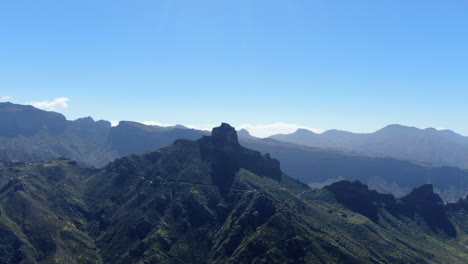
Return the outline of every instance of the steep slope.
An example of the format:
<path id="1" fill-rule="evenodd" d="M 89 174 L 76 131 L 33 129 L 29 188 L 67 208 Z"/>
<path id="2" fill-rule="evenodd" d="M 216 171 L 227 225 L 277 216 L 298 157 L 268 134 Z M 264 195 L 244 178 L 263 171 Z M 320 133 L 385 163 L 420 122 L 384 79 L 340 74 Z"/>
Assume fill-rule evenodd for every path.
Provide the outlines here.
<path id="1" fill-rule="evenodd" d="M 432 128 L 422 129 L 397 125 L 390 125 L 371 134 L 358 134 L 344 131 L 332 130 L 319 134 L 304 129 L 300 129 L 291 134 L 270 136 L 272 139 L 314 147 L 329 148 L 366 154 L 381 157 L 390 157 L 407 159 L 428 162 L 435 164 L 464 168 L 468 168 L 468 138 L 455 133 L 449 130 L 437 130 Z"/>
<path id="2" fill-rule="evenodd" d="M 101 169 L 86 169 L 71 161 L 62 160 L 34 165 L 16 164 L 4 164 L 0 169 L 0 229 L 5 236 L 0 237 L 1 263 L 17 262 L 24 263 L 466 263 L 468 256 L 466 241 L 466 223 L 462 220 L 453 224 L 453 216 L 467 217 L 463 205 L 438 205 L 455 229 L 455 233 L 429 229 L 431 216 L 426 218 L 425 207 L 414 207 L 412 201 L 417 201 L 421 195 L 417 192 L 416 198 L 402 199 L 402 215 L 395 214 L 387 204 L 395 199 L 392 195 L 381 199 L 377 193 L 364 197 L 377 200 L 370 205 L 376 208 L 375 218 L 340 199 L 343 188 L 314 190 L 282 173 L 277 160 L 240 146 L 235 130 L 227 124 L 213 130 L 212 134 L 196 141 L 178 140 L 172 145 L 143 155 L 134 155 L 121 158 Z M 355 201 L 362 201 L 358 194 L 367 191 L 359 186 Z M 346 188 L 344 194 L 356 192 L 351 188 Z"/>
<path id="3" fill-rule="evenodd" d="M 86 211 L 86 206 L 81 199 L 80 183 L 95 171 L 77 166 L 75 162 L 67 160 L 57 160 L 52 162 L 35 165 L 27 165 L 19 163 L 0 163 L 0 234 L 0 263 L 99 263 L 100 257 L 94 244 L 94 240 L 87 235 L 87 221 L 83 213 Z"/>

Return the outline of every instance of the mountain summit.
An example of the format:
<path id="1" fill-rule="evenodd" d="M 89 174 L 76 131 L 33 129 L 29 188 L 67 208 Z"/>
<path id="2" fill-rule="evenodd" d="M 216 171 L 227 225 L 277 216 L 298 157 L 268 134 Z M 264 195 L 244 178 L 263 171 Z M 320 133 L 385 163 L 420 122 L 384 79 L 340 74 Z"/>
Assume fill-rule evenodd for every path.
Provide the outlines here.
<path id="1" fill-rule="evenodd" d="M 262 176 L 266 176 L 278 180 L 280 180 L 282 174 L 279 161 L 271 158 L 268 154 L 264 156 L 259 152 L 242 147 L 239 143 L 236 130 L 228 124 L 222 122 L 221 126 L 213 128 L 211 136 L 205 136 L 199 140 L 200 144 L 202 157 L 210 161 L 212 165 L 212 177 L 215 184 L 225 187 L 229 186 L 233 183 L 234 176 L 242 167 Z"/>
<path id="2" fill-rule="evenodd" d="M 211 139 L 214 145 L 219 148 L 231 148 L 236 149 L 240 147 L 236 130 L 233 127 L 226 123 L 222 123 L 221 126 L 213 128 L 212 131 L 211 135 Z"/>

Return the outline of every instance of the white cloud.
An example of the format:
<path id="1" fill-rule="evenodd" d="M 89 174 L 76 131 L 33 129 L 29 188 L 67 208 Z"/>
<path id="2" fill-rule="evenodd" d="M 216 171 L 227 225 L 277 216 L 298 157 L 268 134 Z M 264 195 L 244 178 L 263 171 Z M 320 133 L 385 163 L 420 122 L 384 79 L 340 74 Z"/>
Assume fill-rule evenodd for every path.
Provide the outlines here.
<path id="1" fill-rule="evenodd" d="M 145 125 L 151 126 L 155 126 L 164 127 L 174 126 L 174 124 L 167 123 L 163 123 L 155 121 L 134 121 Z M 113 127 L 117 126 L 118 125 L 120 121 L 116 120 L 112 120 L 110 121 L 109 121 Z"/>
<path id="2" fill-rule="evenodd" d="M 318 133 L 322 133 L 323 130 L 315 128 L 300 125 L 279 122 L 271 124 L 260 124 L 256 125 L 252 124 L 243 124 L 235 129 L 246 129 L 251 135 L 259 137 L 266 137 L 277 134 L 286 134 L 295 132 L 297 129 L 301 128 L 309 130 Z"/>
<path id="3" fill-rule="evenodd" d="M 165 127 L 174 126 L 173 124 L 167 123 L 163 123 L 155 121 L 137 121 L 140 123 L 150 126 L 154 126 Z"/>
<path id="4" fill-rule="evenodd" d="M 277 134 L 281 134 L 292 133 L 296 131 L 297 129 L 302 128 L 312 131 L 316 133 L 320 133 L 324 132 L 324 130 L 311 127 L 304 126 L 279 122 L 271 124 L 244 124 L 239 126 L 235 126 L 236 130 L 246 129 L 251 135 L 262 138 Z M 219 126 L 219 124 L 215 125 L 199 125 L 187 124 L 186 127 L 200 130 L 211 131 L 213 127 Z"/>
<path id="5" fill-rule="evenodd" d="M 0 102 L 8 102 L 12 100 L 14 98 L 11 96 L 3 96 L 1 97 L 0 98 Z"/>
<path id="6" fill-rule="evenodd" d="M 58 108 L 67 108 L 68 106 L 68 102 L 70 99 L 66 97 L 59 97 L 61 98 L 57 98 L 51 101 L 47 101 L 31 102 L 27 103 L 37 108 L 50 111 L 54 111 Z"/>
<path id="7" fill-rule="evenodd" d="M 281 134 L 293 133 L 300 128 L 306 129 L 312 131 L 316 133 L 320 133 L 324 132 L 324 130 L 311 127 L 303 126 L 295 124 L 291 124 L 279 122 L 271 124 L 244 124 L 239 126 L 235 126 L 236 130 L 246 129 L 251 135 L 262 138 L 267 137 L 272 135 Z M 189 124 L 185 125 L 184 126 L 188 128 L 206 131 L 211 131 L 213 127 L 219 126 L 219 124 L 215 125 L 211 124 L 205 124 L 199 125 Z M 158 121 L 136 121 L 147 125 L 152 125 L 165 127 L 170 126 L 174 126 L 174 124 L 157 122 Z M 113 126 L 117 126 L 120 121 L 110 121 Z"/>
<path id="8" fill-rule="evenodd" d="M 112 127 L 114 127 L 118 125 L 120 121 L 114 120 L 110 120 L 112 121 L 108 121 L 110 122 Z"/>
<path id="9" fill-rule="evenodd" d="M 189 125 L 184 125 L 184 126 L 189 128 L 194 129 L 205 131 L 210 131 L 215 127 L 219 126 L 219 124 L 217 125 L 199 125 L 187 124 Z"/>

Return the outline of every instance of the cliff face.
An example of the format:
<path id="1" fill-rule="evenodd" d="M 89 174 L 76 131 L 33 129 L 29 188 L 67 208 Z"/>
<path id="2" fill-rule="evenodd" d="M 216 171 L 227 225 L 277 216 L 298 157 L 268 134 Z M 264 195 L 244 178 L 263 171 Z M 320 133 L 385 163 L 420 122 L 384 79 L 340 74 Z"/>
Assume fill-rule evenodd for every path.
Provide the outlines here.
<path id="1" fill-rule="evenodd" d="M 239 143 L 237 134 L 234 128 L 224 122 L 220 127 L 213 128 L 212 133 L 210 137 L 206 136 L 199 141 L 202 157 L 207 160 L 212 164 L 212 176 L 213 182 L 217 185 L 226 187 L 232 184 L 235 174 L 242 168 L 253 172 L 258 175 L 273 178 L 271 179 L 280 180 L 282 174 L 279 161 L 271 158 L 268 154 L 264 156 L 259 152 L 242 147 Z"/>
<path id="2" fill-rule="evenodd" d="M 439 195 L 435 194 L 432 185 L 427 184 L 417 188 L 416 188 L 408 195 L 400 199 L 403 203 L 403 210 L 404 214 L 410 217 L 418 216 L 435 232 L 444 232 L 448 235 L 453 237 L 456 236 L 456 230 L 449 220 L 445 210 L 444 203 Z"/>

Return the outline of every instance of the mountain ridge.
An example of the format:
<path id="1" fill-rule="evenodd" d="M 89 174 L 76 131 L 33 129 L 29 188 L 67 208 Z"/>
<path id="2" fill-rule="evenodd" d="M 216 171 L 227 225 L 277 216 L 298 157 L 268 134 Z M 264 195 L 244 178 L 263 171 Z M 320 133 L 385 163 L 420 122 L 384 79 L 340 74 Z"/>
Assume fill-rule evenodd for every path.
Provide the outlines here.
<path id="1" fill-rule="evenodd" d="M 385 127 L 372 133 L 357 133 L 335 130 L 329 130 L 320 134 L 304 129 L 299 129 L 295 132 L 291 134 L 282 134 L 270 136 L 270 138 L 286 142 L 315 147 L 326 148 L 354 152 L 377 157 L 388 157 L 414 160 L 436 164 L 464 168 L 468 168 L 468 137 L 456 133 L 450 130 L 439 130 L 432 128 L 422 129 L 394 124 Z"/>
<path id="2" fill-rule="evenodd" d="M 7 235 L 0 238 L 0 262 L 31 263 L 208 263 L 407 263 L 415 262 L 462 263 L 467 259 L 465 222 L 453 224 L 456 234 L 448 234 L 431 229 L 428 220 L 411 208 L 409 216 L 401 217 L 394 214 L 382 204 L 377 205 L 376 218 L 372 220 L 338 199 L 337 194 L 352 194 L 355 189 L 359 197 L 365 189 L 348 182 L 344 182 L 350 191 L 344 193 L 335 189 L 312 190 L 306 185 L 283 174 L 274 176 L 280 164 L 267 156 L 240 146 L 234 129 L 226 124 L 213 130 L 213 135 L 196 140 L 181 139 L 166 147 L 145 154 L 125 156 L 101 169 L 87 168 L 73 161 L 61 159 L 46 163 L 30 164 L 6 164 L 0 167 L 0 230 Z M 467 213 L 461 203 L 441 206 L 443 214 L 452 222 L 456 214 L 462 220 Z"/>
<path id="3" fill-rule="evenodd" d="M 323 183 L 331 183 L 340 179 L 359 180 L 375 189 L 385 193 L 391 193 L 400 197 L 410 192 L 412 188 L 428 183 L 434 184 L 436 191 L 447 201 L 454 201 L 465 196 L 468 189 L 468 171 L 425 164 L 418 162 L 375 157 L 366 157 L 362 154 L 348 153 L 333 150 L 308 147 L 290 143 L 286 143 L 271 139 L 261 139 L 250 136 L 246 130 L 239 130 L 239 138 L 241 145 L 265 153 L 270 153 L 271 157 L 281 160 L 284 171 L 293 177 L 314 186 L 323 186 Z M 90 117 L 72 121 L 58 122 L 62 127 L 60 133 L 53 133 L 40 122 L 34 128 L 35 134 L 26 136 L 20 135 L 13 137 L 0 137 L 0 159 L 15 161 L 35 162 L 51 160 L 60 157 L 64 157 L 91 166 L 102 167 L 118 158 L 132 154 L 146 153 L 171 144 L 178 139 L 187 139 L 196 140 L 211 133 L 178 126 L 170 127 L 149 126 L 137 122 L 123 121 L 113 128 L 108 121 L 95 121 Z M 7 104 L 8 108 L 18 111 L 34 111 L 35 115 L 43 115 L 42 120 L 54 120 L 56 114 L 26 106 Z M 9 112 L 0 112 L 0 116 L 21 124 L 32 118 L 27 116 L 22 119 L 12 118 Z M 0 133 L 9 127 L 1 125 Z"/>

